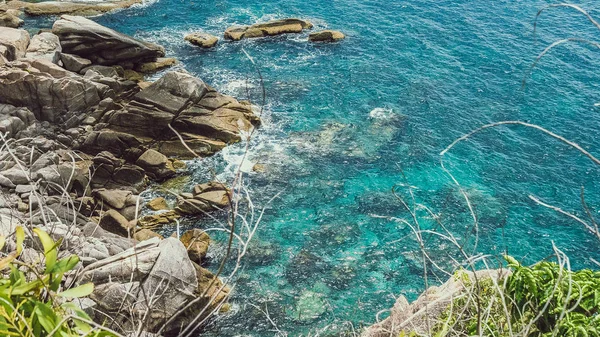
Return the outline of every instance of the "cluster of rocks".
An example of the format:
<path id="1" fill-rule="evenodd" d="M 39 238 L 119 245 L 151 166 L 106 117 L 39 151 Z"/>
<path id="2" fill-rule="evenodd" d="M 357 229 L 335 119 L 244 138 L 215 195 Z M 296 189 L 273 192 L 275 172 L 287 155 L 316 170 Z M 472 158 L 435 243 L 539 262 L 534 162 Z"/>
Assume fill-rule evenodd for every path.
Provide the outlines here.
<path id="1" fill-rule="evenodd" d="M 259 23 L 248 26 L 233 26 L 226 29 L 224 35 L 225 40 L 238 41 L 244 39 L 284 35 L 282 34 L 301 33 L 305 30 L 312 29 L 314 25 L 308 21 L 293 18 L 274 20 L 263 23 Z M 197 32 L 185 35 L 185 40 L 194 45 L 204 48 L 213 48 L 218 42 L 218 37 L 205 33 Z M 312 42 L 336 42 L 344 39 L 345 35 L 339 31 L 329 30 L 323 30 L 309 34 L 308 40 Z"/>
<path id="2" fill-rule="evenodd" d="M 153 230 L 182 216 L 198 215 L 229 207 L 231 192 L 220 183 L 212 182 L 195 186 L 191 193 L 180 193 L 172 209 L 165 200 L 152 200 L 146 207 L 156 213 L 140 217 L 145 204 L 140 195 L 151 182 L 161 182 L 177 176 L 186 165 L 180 159 L 210 155 L 241 138 L 260 123 L 249 104 L 219 93 L 199 79 L 182 72 L 168 72 L 153 83 L 145 82 L 137 71 L 154 70 L 166 62 L 163 47 L 121 34 L 84 18 L 64 15 L 56 22 L 51 31 L 44 31 L 31 37 L 27 31 L 0 26 L 0 196 L 0 235 L 9 237 L 17 225 L 43 228 L 57 239 L 63 239 L 61 254 L 77 254 L 81 259 L 77 282 L 93 282 L 96 288 L 84 307 L 102 322 L 107 317 L 114 317 L 112 325 L 126 331 L 137 328 L 131 323 L 144 317 L 152 317 L 144 328 L 155 333 L 175 314 L 185 306 L 190 307 L 174 319 L 161 331 L 166 335 L 176 335 L 180 328 L 193 324 L 196 315 L 207 315 L 223 306 L 230 290 L 218 279 L 202 266 L 210 240 L 207 234 L 197 229 L 183 234 L 181 238 L 164 238 Z M 41 261 L 41 253 L 29 247 L 22 258 Z"/>

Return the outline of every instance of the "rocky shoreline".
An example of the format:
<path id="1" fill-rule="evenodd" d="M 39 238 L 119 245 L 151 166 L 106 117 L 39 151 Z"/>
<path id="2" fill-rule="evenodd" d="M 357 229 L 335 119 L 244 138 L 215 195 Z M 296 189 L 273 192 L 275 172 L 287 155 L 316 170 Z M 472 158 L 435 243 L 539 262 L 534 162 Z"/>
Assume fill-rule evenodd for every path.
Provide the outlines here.
<path id="1" fill-rule="evenodd" d="M 168 72 L 153 83 L 145 82 L 137 70 L 154 70 L 173 63 L 164 60 L 164 48 L 119 33 L 82 17 L 65 15 L 55 22 L 51 31 L 45 31 L 31 37 L 25 30 L 0 26 L 0 131 L 2 135 L 0 166 L 0 235 L 10 238 L 17 226 L 45 229 L 55 240 L 62 239 L 61 254 L 77 254 L 81 262 L 72 280 L 75 284 L 93 281 L 96 290 L 81 305 L 91 316 L 125 333 L 135 331 L 141 318 L 152 317 L 143 324 L 144 331 L 172 335 L 217 311 L 225 309 L 229 288 L 202 266 L 211 239 L 199 229 L 186 232 L 180 237 L 164 238 L 153 230 L 182 216 L 199 215 L 229 207 L 231 195 L 229 189 L 220 183 L 208 182 L 177 196 L 177 205 L 172 208 L 162 199 L 152 200 L 146 207 L 140 195 L 152 182 L 163 182 L 180 174 L 186 168 L 181 159 L 212 155 L 229 144 L 237 142 L 260 123 L 250 104 L 219 93 L 201 80 L 183 72 Z M 43 260 L 43 254 L 34 245 L 25 249 L 22 258 L 32 263 Z M 138 216 L 144 207 L 158 211 L 146 216 Z M 148 293 L 158 294 L 148 300 Z"/>

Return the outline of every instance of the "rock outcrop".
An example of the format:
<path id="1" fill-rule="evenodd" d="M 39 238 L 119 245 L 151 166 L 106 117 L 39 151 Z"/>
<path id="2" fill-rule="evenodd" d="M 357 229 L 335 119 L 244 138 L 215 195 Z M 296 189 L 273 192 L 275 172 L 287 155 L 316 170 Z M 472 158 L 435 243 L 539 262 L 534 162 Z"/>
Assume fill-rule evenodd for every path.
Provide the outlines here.
<path id="1" fill-rule="evenodd" d="M 26 14 L 34 16 L 45 15 L 60 15 L 64 14 L 90 16 L 97 15 L 118 9 L 127 8 L 135 4 L 143 2 L 140 0 L 105 1 L 94 3 L 89 2 L 65 1 L 54 1 L 32 2 L 13 0 L 8 2 L 9 8 L 14 8 L 23 9 Z"/>
<path id="2" fill-rule="evenodd" d="M 236 41 L 248 38 L 254 38 L 293 33 L 300 33 L 305 29 L 310 29 L 314 26 L 310 22 L 298 19 L 291 18 L 289 19 L 275 20 L 264 23 L 260 23 L 249 26 L 234 26 L 227 29 L 224 34 L 225 39 Z"/>
<path id="3" fill-rule="evenodd" d="M 309 38 L 308 36 L 309 41 L 314 42 L 334 42 L 339 41 L 345 39 L 345 35 L 342 33 L 338 31 L 330 30 L 322 30 L 324 31 L 320 31 L 309 34 Z"/>
<path id="4" fill-rule="evenodd" d="M 211 288 L 207 289 L 214 276 L 204 269 L 190 261 L 185 246 L 176 238 L 168 238 L 161 241 L 157 237 L 138 244 L 136 248 L 132 248 L 111 257 L 89 265 L 84 269 L 80 278 L 80 282 L 93 282 L 96 286 L 91 298 L 97 303 L 101 311 L 116 318 L 113 324 L 131 328 L 131 323 L 117 315 L 124 304 L 131 312 L 133 317 L 143 317 L 147 310 L 152 319 L 147 322 L 146 331 L 156 332 L 176 313 L 188 303 L 204 293 L 205 297 L 173 320 L 164 330 L 167 335 L 177 334 L 181 328 L 191 324 L 196 312 L 205 305 L 210 306 L 204 315 L 206 315 L 225 300 L 229 290 L 217 279 Z M 216 295 L 212 302 L 211 295 Z"/>
<path id="5" fill-rule="evenodd" d="M 107 65 L 123 64 L 128 63 L 134 64 L 154 61 L 165 54 L 164 48 L 158 45 L 141 41 L 98 24 L 86 18 L 77 16 L 63 15 L 60 20 L 57 20 L 52 27 L 52 32 L 58 36 L 64 51 L 91 60 L 94 64 Z"/>
<path id="6" fill-rule="evenodd" d="M 82 112 L 99 103 L 102 99 L 115 96 L 115 92 L 107 85 L 87 79 L 70 72 L 46 60 L 36 59 L 35 60 L 17 61 L 0 68 L 0 91 L 2 95 L 0 102 L 22 107 L 26 107 L 35 113 L 37 118 L 42 121 L 58 122 L 63 121 L 67 112 Z"/>
<path id="7" fill-rule="evenodd" d="M 193 33 L 186 35 L 184 39 L 194 45 L 204 48 L 210 48 L 215 47 L 218 41 L 218 37 L 205 33 L 195 32 L 197 33 Z"/>

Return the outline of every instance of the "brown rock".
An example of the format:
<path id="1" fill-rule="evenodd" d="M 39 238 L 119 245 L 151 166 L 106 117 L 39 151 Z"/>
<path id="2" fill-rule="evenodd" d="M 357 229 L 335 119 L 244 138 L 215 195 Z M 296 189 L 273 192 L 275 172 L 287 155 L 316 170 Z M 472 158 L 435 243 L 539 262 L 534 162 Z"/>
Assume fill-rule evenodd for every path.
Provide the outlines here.
<path id="1" fill-rule="evenodd" d="M 106 204 L 113 208 L 120 209 L 124 208 L 126 204 L 127 199 L 132 195 L 132 191 L 122 190 L 116 190 L 101 189 L 93 191 L 93 195 L 98 199 L 102 201 Z"/>
<path id="2" fill-rule="evenodd" d="M 147 207 L 152 210 L 155 211 L 162 210 L 166 210 L 170 209 L 166 201 L 163 197 L 160 197 L 153 199 L 147 203 Z"/>
<path id="3" fill-rule="evenodd" d="M 224 208 L 228 207 L 230 202 L 230 198 L 229 191 L 225 190 L 217 190 L 215 191 L 204 192 L 195 196 L 194 195 L 194 199 L 199 200 L 217 208 Z"/>
<path id="4" fill-rule="evenodd" d="M 112 209 L 105 212 L 102 216 L 99 223 L 100 227 L 108 231 L 125 237 L 129 237 L 131 233 L 135 228 L 135 225 L 131 224 L 128 220 L 115 210 Z"/>
<path id="5" fill-rule="evenodd" d="M 188 41 L 194 45 L 199 46 L 203 48 L 210 48 L 214 47 L 217 43 L 218 42 L 218 38 L 212 35 L 204 33 L 200 33 L 199 32 L 195 33 L 189 34 L 185 36 L 185 40 Z"/>
<path id="6" fill-rule="evenodd" d="M 188 251 L 188 255 L 192 261 L 193 261 L 201 265 L 203 260 L 206 255 L 210 241 L 210 236 L 203 231 L 199 229 L 193 229 L 186 232 L 182 235 L 180 239 Z"/>
<path id="7" fill-rule="evenodd" d="M 171 210 L 171 211 L 162 212 L 154 214 L 141 217 L 138 221 L 138 226 L 142 228 L 152 229 L 161 227 L 161 226 L 173 223 L 180 217 L 180 214 L 175 211 Z"/>
<path id="8" fill-rule="evenodd" d="M 163 239 L 165 238 L 161 235 L 149 229 L 144 228 L 139 230 L 134 234 L 134 239 L 141 242 L 149 239 L 156 238 Z"/>
<path id="9" fill-rule="evenodd" d="M 155 72 L 161 69 L 175 65 L 178 61 L 174 58 L 157 58 L 156 61 L 143 63 L 138 65 L 135 70 L 142 73 L 148 73 Z"/>
<path id="10" fill-rule="evenodd" d="M 236 26 L 230 27 L 225 31 L 224 36 L 227 39 L 237 41 L 246 38 L 253 38 L 278 35 L 290 33 L 300 33 L 305 29 L 311 29 L 313 26 L 310 22 L 292 18 L 289 19 L 275 20 L 264 23 L 255 24 L 250 26 Z"/>
<path id="11" fill-rule="evenodd" d="M 189 199 L 178 197 L 177 207 L 175 209 L 178 213 L 186 215 L 200 215 L 204 214 L 213 208 L 207 203 L 203 201 L 195 199 Z"/>
<path id="12" fill-rule="evenodd" d="M 338 31 L 330 30 L 325 30 L 316 32 L 310 34 L 308 39 L 312 42 L 334 42 L 342 40 L 346 37 L 345 36 L 344 34 Z"/>

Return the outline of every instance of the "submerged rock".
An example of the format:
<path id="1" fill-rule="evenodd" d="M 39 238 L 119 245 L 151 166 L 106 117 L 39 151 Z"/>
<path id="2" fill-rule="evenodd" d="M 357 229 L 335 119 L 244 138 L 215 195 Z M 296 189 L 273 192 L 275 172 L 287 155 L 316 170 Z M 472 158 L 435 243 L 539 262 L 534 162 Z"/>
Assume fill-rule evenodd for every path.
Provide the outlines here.
<path id="1" fill-rule="evenodd" d="M 312 42 L 334 42 L 342 40 L 346 37 L 345 36 L 344 34 L 338 31 L 330 30 L 323 30 L 325 31 L 321 31 L 315 32 L 310 34 L 308 39 Z"/>
<path id="2" fill-rule="evenodd" d="M 315 320 L 319 318 L 326 311 L 327 305 L 326 301 L 323 299 L 324 295 L 310 291 L 304 291 L 298 299 L 296 303 L 295 310 L 292 314 L 293 318 L 299 321 L 303 322 L 307 322 Z"/>
<path id="3" fill-rule="evenodd" d="M 52 32 L 57 35 L 60 39 L 62 47 L 65 52 L 77 55 L 89 59 L 95 64 L 108 65 L 120 64 L 130 62 L 135 64 L 154 61 L 165 54 L 164 48 L 155 44 L 141 41 L 103 26 L 81 16 L 62 15 L 60 20 L 57 20 L 52 27 Z"/>
<path id="4" fill-rule="evenodd" d="M 199 46 L 203 48 L 210 48 L 214 47 L 217 43 L 219 39 L 215 36 L 209 34 L 196 32 L 198 33 L 193 33 L 186 35 L 184 39 L 194 45 Z"/>
<path id="5" fill-rule="evenodd" d="M 225 39 L 236 41 L 247 38 L 254 38 L 270 36 L 292 33 L 300 33 L 305 29 L 310 29 L 314 26 L 310 22 L 293 18 L 285 19 L 275 20 L 264 23 L 260 23 L 249 26 L 234 26 L 227 29 L 224 34 Z"/>

